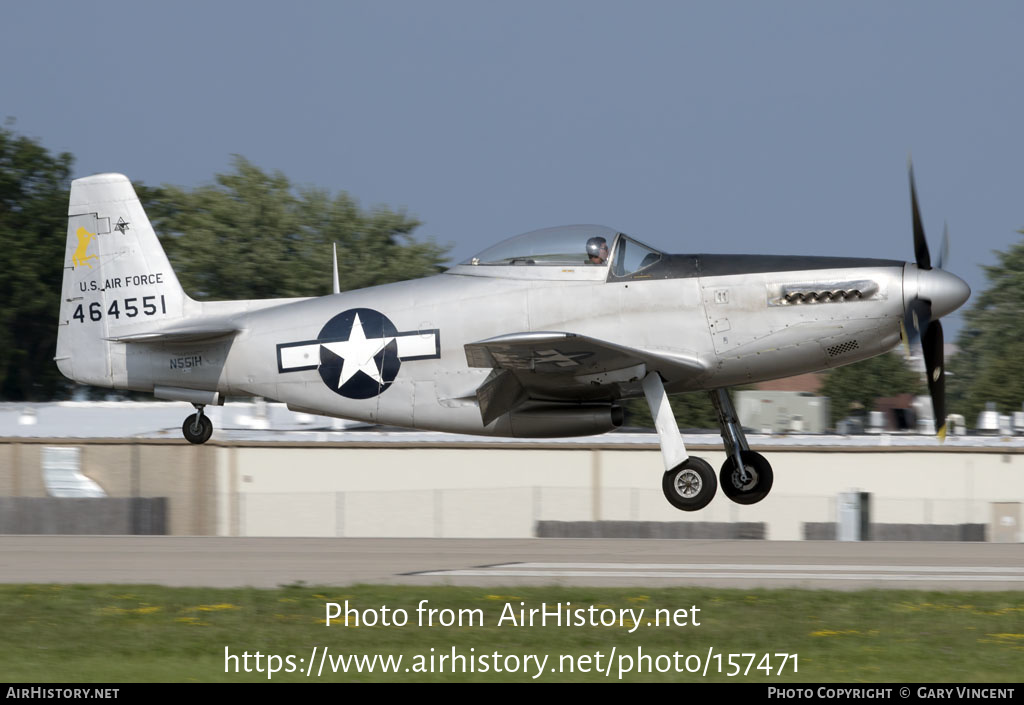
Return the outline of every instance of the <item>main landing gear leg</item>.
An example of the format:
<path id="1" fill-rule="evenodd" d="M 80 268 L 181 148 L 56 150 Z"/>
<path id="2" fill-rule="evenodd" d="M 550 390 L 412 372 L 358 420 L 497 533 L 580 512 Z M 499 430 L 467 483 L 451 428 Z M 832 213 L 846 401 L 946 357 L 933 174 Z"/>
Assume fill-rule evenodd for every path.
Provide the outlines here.
<path id="1" fill-rule="evenodd" d="M 688 456 L 660 377 L 657 372 L 650 372 L 644 379 L 642 385 L 657 430 L 666 471 L 663 477 L 663 491 L 668 501 L 677 508 L 686 511 L 695 511 L 703 508 L 712 500 L 717 490 L 717 483 L 714 471 L 708 463 L 700 458 Z"/>
<path id="2" fill-rule="evenodd" d="M 182 428 L 183 434 L 186 440 L 194 444 L 203 444 L 211 437 L 213 429 L 212 421 L 204 414 L 204 410 L 205 404 L 192 404 L 196 409 L 196 413 L 187 417 L 184 422 Z"/>
<path id="3" fill-rule="evenodd" d="M 773 484 L 773 474 L 771 466 L 761 454 L 751 451 L 726 388 L 721 388 L 708 392 L 716 411 L 727 457 L 720 471 L 720 482 L 724 493 L 734 502 L 747 505 L 759 502 L 767 496 Z"/>

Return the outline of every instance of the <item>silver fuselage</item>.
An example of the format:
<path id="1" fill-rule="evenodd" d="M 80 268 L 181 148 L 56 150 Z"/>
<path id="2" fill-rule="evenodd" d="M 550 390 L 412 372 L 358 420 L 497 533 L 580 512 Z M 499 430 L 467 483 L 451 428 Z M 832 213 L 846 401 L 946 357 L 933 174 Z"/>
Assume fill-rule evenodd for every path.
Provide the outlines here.
<path id="1" fill-rule="evenodd" d="M 239 332 L 232 337 L 206 342 L 110 343 L 128 348 L 112 355 L 111 386 L 149 391 L 157 387 L 215 390 L 224 395 L 258 395 L 317 413 L 382 424 L 475 434 L 514 435 L 506 418 L 484 425 L 474 395 L 491 370 L 468 365 L 465 345 L 511 332 L 568 331 L 627 347 L 696 361 L 701 373 L 664 381 L 669 393 L 727 387 L 835 367 L 878 355 L 898 344 L 904 308 L 904 274 L 917 272 L 914 265 L 884 260 L 757 256 L 675 255 L 644 275 L 617 279 L 592 268 L 475 267 L 466 263 L 434 277 L 308 299 L 279 302 L 187 302 L 188 314 L 235 321 Z M 316 343 L 326 322 L 343 311 L 367 308 L 387 316 L 399 333 L 422 347 L 436 344 L 437 354 L 402 360 L 392 383 L 380 394 L 359 400 L 332 391 L 315 368 L 282 362 L 282 347 Z M 610 402 L 643 394 L 638 380 L 602 385 L 568 383 L 563 375 L 549 386 L 541 378 L 529 386 L 547 400 Z"/>

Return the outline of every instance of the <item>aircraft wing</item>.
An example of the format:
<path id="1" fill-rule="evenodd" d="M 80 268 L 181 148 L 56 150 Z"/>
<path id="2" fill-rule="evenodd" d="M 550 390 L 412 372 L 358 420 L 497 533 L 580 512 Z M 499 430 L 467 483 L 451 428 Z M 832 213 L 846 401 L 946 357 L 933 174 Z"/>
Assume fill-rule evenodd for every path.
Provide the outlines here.
<path id="1" fill-rule="evenodd" d="M 491 368 L 495 371 L 476 392 L 485 424 L 517 406 L 528 398 L 549 395 L 555 390 L 571 393 L 573 388 L 589 391 L 601 386 L 638 382 L 650 371 L 657 371 L 667 383 L 700 376 L 708 371 L 699 360 L 663 350 L 653 351 L 630 347 L 568 332 L 524 332 L 504 335 L 465 345 L 467 363 L 472 367 Z"/>

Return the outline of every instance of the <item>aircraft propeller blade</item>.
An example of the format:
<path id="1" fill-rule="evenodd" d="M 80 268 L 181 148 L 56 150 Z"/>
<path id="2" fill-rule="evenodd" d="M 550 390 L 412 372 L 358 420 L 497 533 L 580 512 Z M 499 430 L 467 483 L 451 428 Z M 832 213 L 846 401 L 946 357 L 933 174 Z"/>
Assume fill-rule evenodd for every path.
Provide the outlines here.
<path id="1" fill-rule="evenodd" d="M 906 343 L 911 344 L 918 344 L 932 320 L 931 301 L 919 298 L 915 298 L 910 301 L 905 310 L 902 330 L 906 332 Z"/>
<path id="2" fill-rule="evenodd" d="M 919 210 L 912 163 L 908 160 L 908 167 L 911 193 L 915 252 L 916 263 L 920 269 L 925 270 L 931 269 L 931 259 Z"/>
<path id="3" fill-rule="evenodd" d="M 929 323 L 922 340 L 922 346 L 924 355 L 928 387 L 931 398 L 937 435 L 942 442 L 945 438 L 946 434 L 945 376 L 944 363 L 944 340 L 941 322 L 937 320 Z"/>
<path id="4" fill-rule="evenodd" d="M 929 392 L 932 402 L 936 433 L 940 441 L 944 441 L 946 434 L 945 373 L 944 366 L 944 338 L 941 324 L 938 319 L 933 320 L 932 300 L 916 296 L 907 303 L 901 330 L 909 354 L 909 343 L 921 343 Z M 918 203 L 912 163 L 908 159 L 908 167 L 910 186 L 916 263 L 919 270 L 932 270 L 931 260 Z M 949 245 L 948 223 L 944 227 L 943 239 L 937 262 L 938 270 L 948 263 Z"/>

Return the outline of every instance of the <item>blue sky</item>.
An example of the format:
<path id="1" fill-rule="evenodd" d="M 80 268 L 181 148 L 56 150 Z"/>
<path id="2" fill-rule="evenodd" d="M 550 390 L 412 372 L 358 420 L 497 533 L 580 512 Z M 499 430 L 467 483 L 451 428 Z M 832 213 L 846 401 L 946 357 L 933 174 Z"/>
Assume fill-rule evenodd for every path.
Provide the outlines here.
<path id="1" fill-rule="evenodd" d="M 952 230 L 951 268 L 978 291 L 986 285 L 981 267 L 1018 240 L 1024 223 L 1021 117 L 1024 113 L 1020 43 L 1024 3 L 989 0 L 982 2 L 610 2 L 598 0 L 300 2 L 35 2 L 7 0 L 0 26 L 0 118 L 15 118 L 14 130 L 76 155 L 76 176 L 115 170 L 139 181 L 194 187 L 211 181 L 237 153 L 298 183 L 348 192 L 366 206 L 400 207 L 424 222 L 416 235 L 450 244 L 458 261 L 504 237 L 539 227 L 579 222 L 608 224 L 668 251 L 913 257 L 906 165 L 907 152 L 913 153 L 926 229 L 935 255 L 945 219 Z M 955 316 L 946 324 L 947 340 L 960 328 Z"/>

